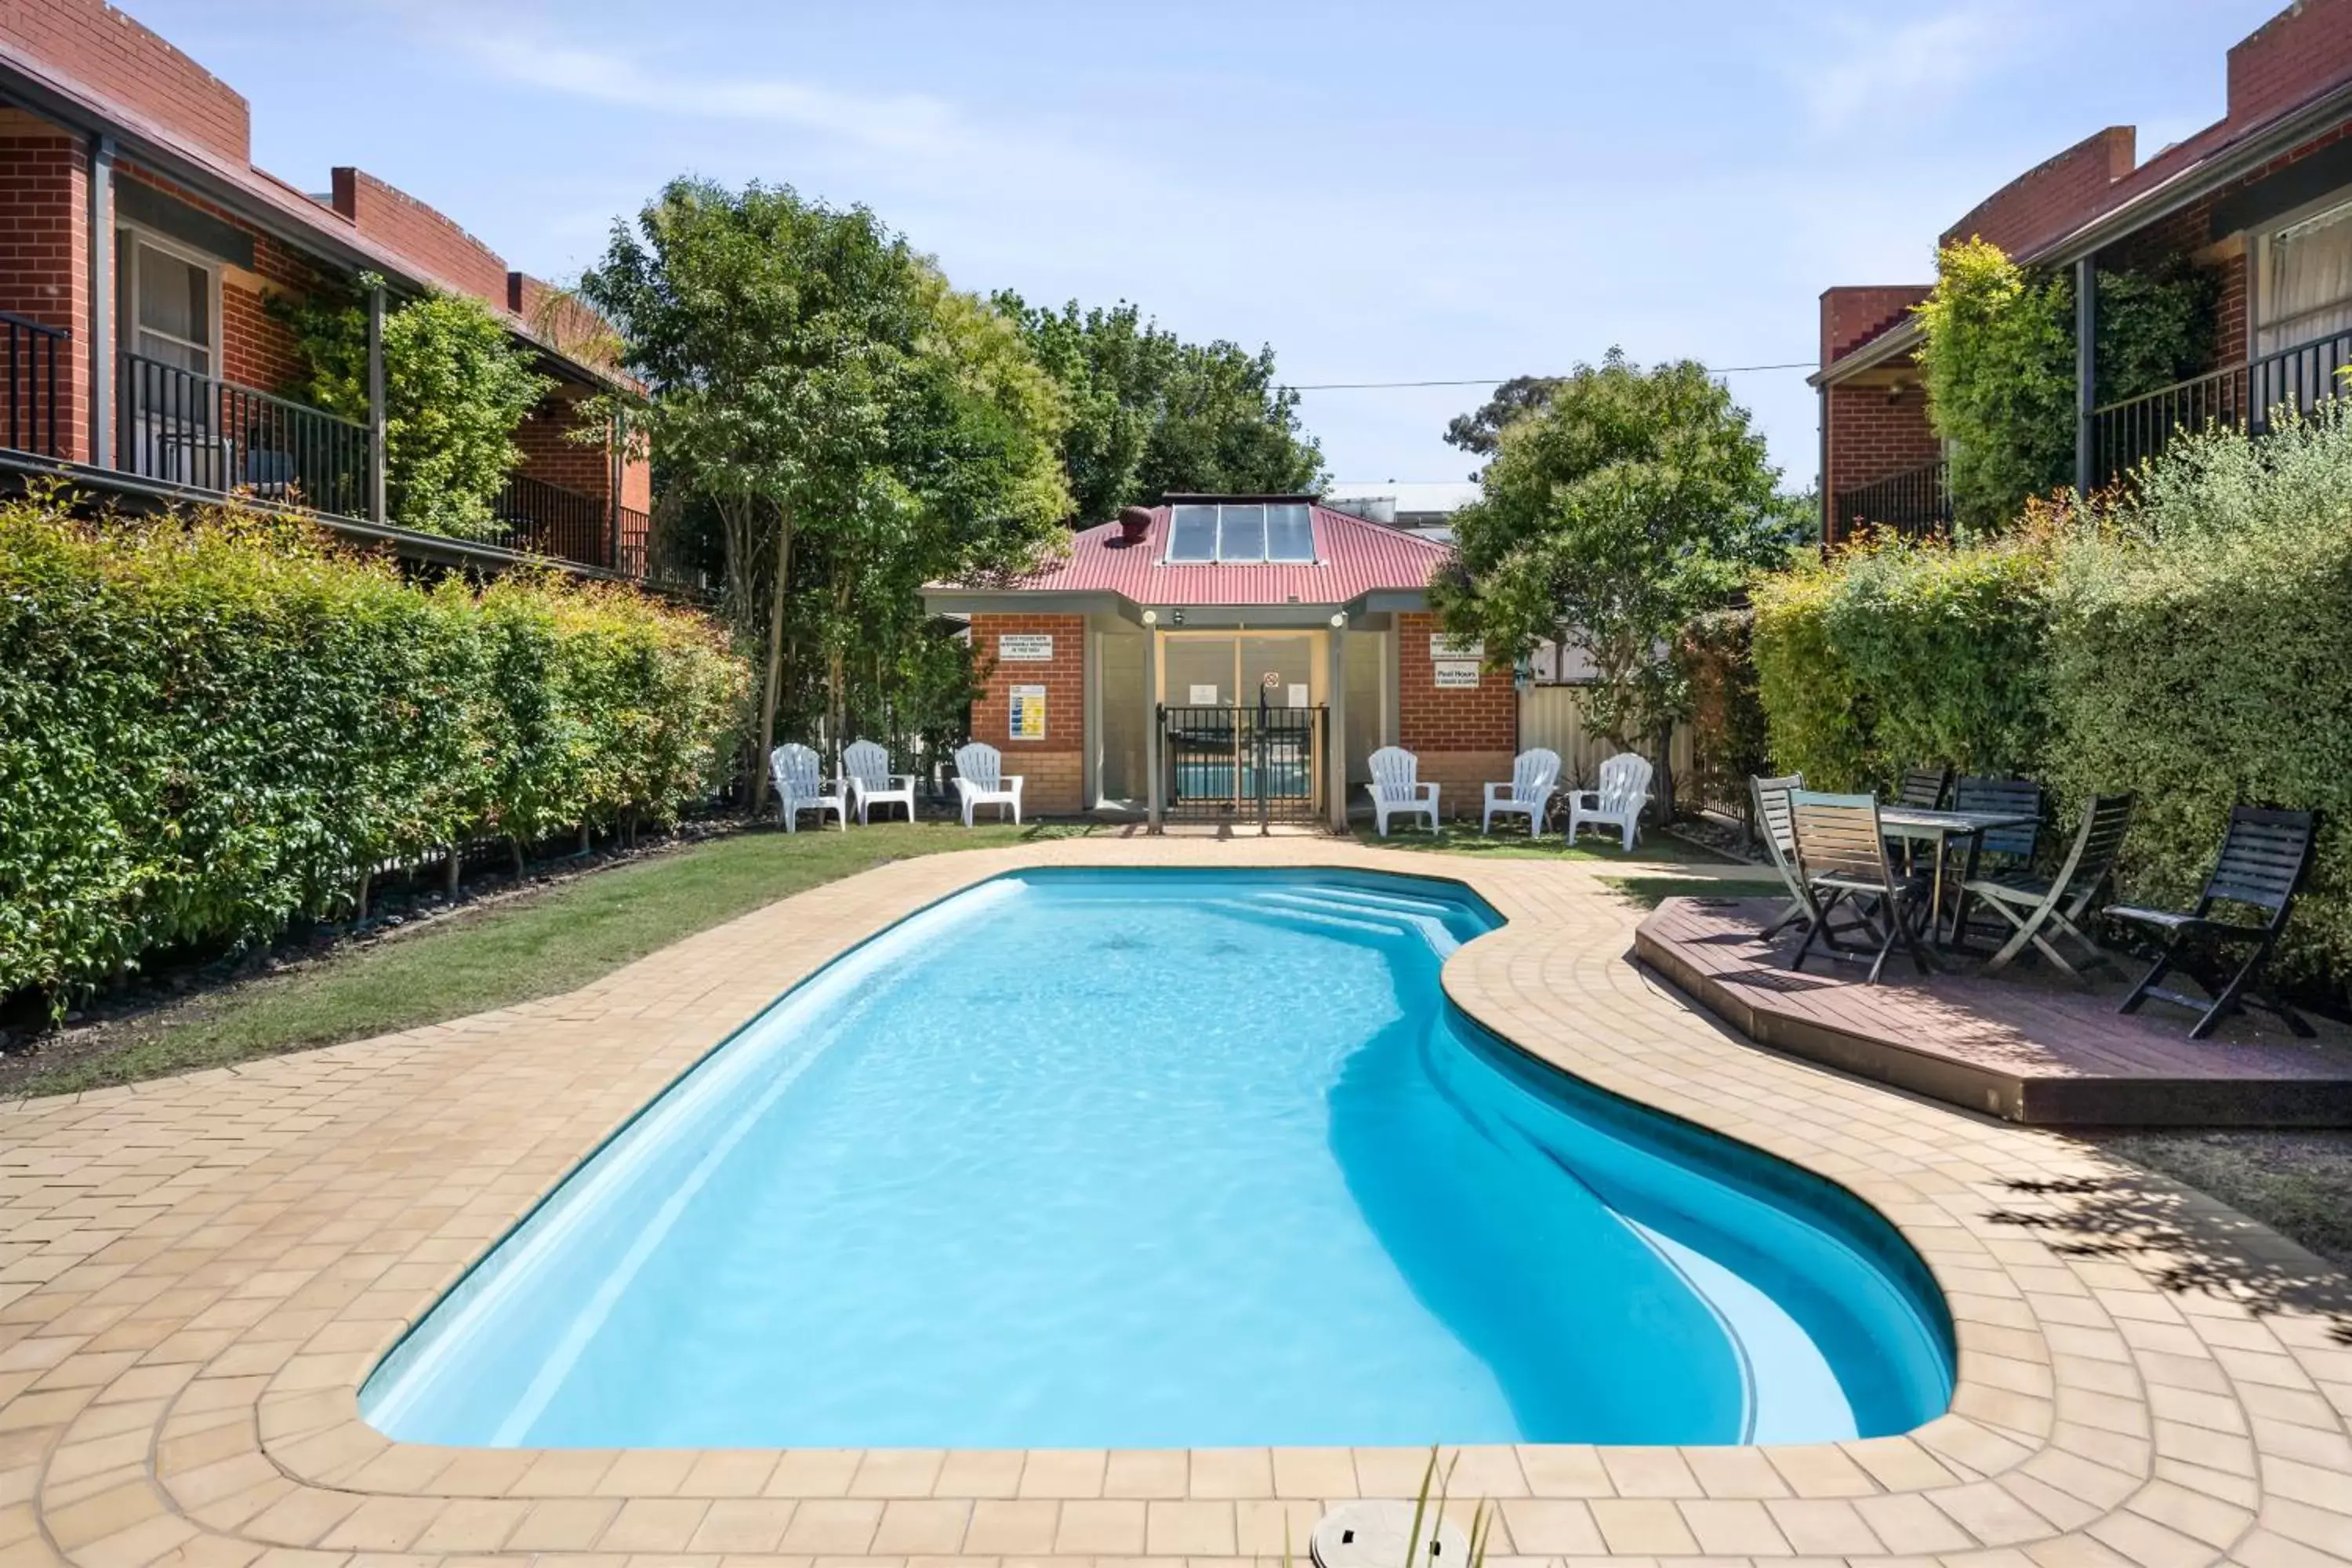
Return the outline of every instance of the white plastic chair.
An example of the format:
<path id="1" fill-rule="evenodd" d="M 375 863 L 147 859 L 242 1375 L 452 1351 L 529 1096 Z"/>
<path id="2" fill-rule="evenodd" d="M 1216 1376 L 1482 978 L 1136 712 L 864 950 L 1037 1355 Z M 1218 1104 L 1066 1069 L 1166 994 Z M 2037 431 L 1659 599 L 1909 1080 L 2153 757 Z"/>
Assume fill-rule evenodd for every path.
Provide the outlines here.
<path id="1" fill-rule="evenodd" d="M 1481 833 L 1490 832 L 1494 815 L 1525 814 L 1529 819 L 1529 837 L 1539 836 L 1545 810 L 1556 785 L 1561 763 L 1558 753 L 1547 748 L 1535 748 L 1520 753 L 1515 761 L 1513 777 L 1508 783 L 1486 783 Z"/>
<path id="2" fill-rule="evenodd" d="M 1016 825 L 1021 822 L 1023 775 L 1002 775 L 1002 757 L 997 749 L 983 742 L 972 742 L 954 752 L 957 773 L 954 781 L 961 797 L 962 824 L 968 827 L 974 826 L 974 811 L 976 806 L 992 804 L 999 806 L 1001 819 L 1007 805 Z"/>
<path id="3" fill-rule="evenodd" d="M 846 747 L 842 753 L 843 767 L 861 825 L 868 825 L 870 809 L 876 805 L 903 805 L 909 821 L 914 820 L 916 775 L 891 773 L 887 752 L 880 744 L 862 739 Z"/>
<path id="4" fill-rule="evenodd" d="M 1567 842 L 1575 844 L 1580 826 L 1587 823 L 1616 826 L 1622 830 L 1623 850 L 1629 854 L 1639 837 L 1638 819 L 1648 799 L 1653 770 L 1650 762 L 1637 754 L 1627 752 L 1611 756 L 1601 764 L 1599 789 L 1570 792 Z"/>
<path id="5" fill-rule="evenodd" d="M 837 783 L 832 794 L 824 791 L 817 754 L 805 745 L 789 742 L 775 748 L 771 754 L 772 779 L 778 795 L 782 821 L 788 832 L 797 832 L 797 814 L 813 810 L 818 813 L 820 828 L 824 812 L 834 812 L 845 832 L 846 824 L 846 804 Z"/>
<path id="6" fill-rule="evenodd" d="M 1386 837 L 1391 814 L 1425 816 L 1433 833 L 1438 826 L 1439 784 L 1418 782 L 1416 754 L 1398 747 L 1385 747 L 1372 752 L 1368 761 L 1372 778 L 1367 788 L 1370 792 L 1379 836 Z"/>

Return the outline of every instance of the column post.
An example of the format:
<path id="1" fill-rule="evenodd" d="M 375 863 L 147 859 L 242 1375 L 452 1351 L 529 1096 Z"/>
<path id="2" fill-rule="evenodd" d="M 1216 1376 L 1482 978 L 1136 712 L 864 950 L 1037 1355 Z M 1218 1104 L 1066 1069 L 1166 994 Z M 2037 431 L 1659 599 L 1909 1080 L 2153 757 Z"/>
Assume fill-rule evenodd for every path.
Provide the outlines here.
<path id="1" fill-rule="evenodd" d="M 388 521 L 387 488 L 387 415 L 383 353 L 384 288 L 380 281 L 370 287 L 367 304 L 367 392 L 369 402 L 369 470 L 368 517 L 380 525 Z"/>
<path id="2" fill-rule="evenodd" d="M 88 184 L 89 279 L 89 335 L 90 401 L 88 450 L 93 466 L 103 469 L 115 466 L 116 385 L 116 258 L 112 190 L 115 147 L 111 136 L 99 135 L 91 142 Z"/>
<path id="3" fill-rule="evenodd" d="M 2087 254 L 2076 261 L 2074 278 L 2077 398 L 2077 417 L 2074 485 L 2079 495 L 2088 496 L 2099 476 L 2094 474 L 2093 439 L 2096 376 L 2095 329 L 2096 316 L 2096 275 L 2093 257 Z"/>
<path id="4" fill-rule="evenodd" d="M 1346 711 L 1345 614 L 1334 614 L 1328 638 L 1326 726 L 1328 820 L 1334 831 L 1345 833 L 1348 824 L 1348 788 L 1349 759 L 1346 753 Z"/>
<path id="5" fill-rule="evenodd" d="M 1146 757 L 1148 782 L 1148 831 L 1156 834 L 1161 830 L 1163 820 L 1161 752 L 1162 723 L 1160 711 L 1159 634 L 1156 624 L 1147 624 L 1144 628 L 1145 638 Z"/>

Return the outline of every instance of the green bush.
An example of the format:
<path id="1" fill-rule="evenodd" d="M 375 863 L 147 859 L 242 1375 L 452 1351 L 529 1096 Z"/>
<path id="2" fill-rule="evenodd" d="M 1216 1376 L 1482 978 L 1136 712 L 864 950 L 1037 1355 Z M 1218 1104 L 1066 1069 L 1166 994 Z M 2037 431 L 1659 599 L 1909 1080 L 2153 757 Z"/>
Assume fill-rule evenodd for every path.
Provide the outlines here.
<path id="1" fill-rule="evenodd" d="M 2132 896 L 2177 906 L 2192 898 L 2214 858 L 2231 805 L 2241 801 L 2322 811 L 2322 849 L 2282 953 L 2283 969 L 2304 979 L 2352 977 L 2352 423 L 2340 405 L 2313 423 L 2285 426 L 2261 442 L 2222 432 L 2179 442 L 2144 476 L 2138 498 L 2097 531 L 2086 531 L 2063 552 L 2049 647 L 2051 733 L 2042 773 L 2073 804 L 2096 790 L 2131 789 L 2140 801 L 2126 858 Z"/>
<path id="2" fill-rule="evenodd" d="M 2051 787 L 2065 821 L 2095 793 L 2132 791 L 2139 805 L 2120 868 L 2124 893 L 2135 900 L 2185 908 L 2211 866 L 2233 803 L 2319 809 L 2321 852 L 2280 958 L 2284 974 L 2342 989 L 2352 970 L 2352 414 L 2341 403 L 2258 441 L 2227 430 L 2181 439 L 2138 476 L 2130 495 L 2095 513 L 2040 518 L 1997 542 L 1962 548 L 1883 539 L 1757 585 L 1753 656 L 1773 763 L 1826 787 L 1887 786 L 1904 764 L 1946 761 L 1968 772 L 2032 775 Z"/>
<path id="3" fill-rule="evenodd" d="M 744 672 L 702 617 L 611 587 L 573 586 L 553 577 L 509 579 L 478 595 L 454 579 L 430 589 L 404 581 L 390 564 L 341 552 L 305 525 L 224 511 L 186 520 L 73 521 L 60 506 L 37 499 L 0 505 L 0 995 L 35 988 L 56 997 L 131 970 L 151 951 L 264 941 L 294 921 L 349 909 L 364 869 L 488 834 L 528 841 L 574 825 L 669 817 L 712 778 L 737 716 Z"/>

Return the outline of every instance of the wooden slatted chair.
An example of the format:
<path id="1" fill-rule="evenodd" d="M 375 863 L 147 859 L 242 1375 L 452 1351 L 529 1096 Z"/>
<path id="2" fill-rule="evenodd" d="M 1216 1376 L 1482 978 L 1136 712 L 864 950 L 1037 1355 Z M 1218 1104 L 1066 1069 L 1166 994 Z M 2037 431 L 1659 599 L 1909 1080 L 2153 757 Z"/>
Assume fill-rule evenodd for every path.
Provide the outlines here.
<path id="1" fill-rule="evenodd" d="M 1758 826 L 1769 859 L 1790 895 L 1790 905 L 1776 920 L 1759 931 L 1759 937 L 1768 941 L 1790 926 L 1810 920 L 1810 900 L 1798 875 L 1790 793 L 1803 788 L 1802 773 L 1769 777 L 1751 776 L 1750 789 Z"/>
<path id="2" fill-rule="evenodd" d="M 1830 917 L 1841 909 L 1853 919 L 1862 933 L 1877 943 L 1866 983 L 1875 984 L 1896 942 L 1901 941 L 1923 977 L 1933 966 L 1916 928 L 1926 902 L 1926 879 L 1896 873 L 1887 857 L 1875 796 L 1793 790 L 1789 795 L 1797 863 L 1810 928 L 1790 967 L 1799 970 L 1816 942 L 1829 942 Z"/>
<path id="3" fill-rule="evenodd" d="M 1982 973 L 1995 975 L 2023 953 L 2029 943 L 2068 976 L 2083 982 L 2083 972 L 2110 964 L 2115 961 L 2080 929 L 2095 900 L 2106 889 L 2133 812 L 2133 795 L 2095 796 L 2088 805 L 2066 858 L 2053 878 L 2036 877 L 2025 867 L 1999 868 L 1972 878 L 1963 884 L 1962 898 L 1973 900 L 2005 920 L 2012 930 L 2008 941 L 1986 962 Z M 2054 943 L 2056 936 L 2070 939 L 2082 951 L 2072 963 Z"/>
<path id="4" fill-rule="evenodd" d="M 2312 812 L 2272 810 L 2242 805 L 2234 808 L 2219 858 L 2193 910 L 2184 913 L 2126 906 L 2108 907 L 2105 915 L 2141 926 L 2163 939 L 2158 958 L 2117 1009 L 2128 1015 L 2150 997 L 2202 1011 L 2189 1037 L 2206 1038 L 2223 1017 L 2251 1003 L 2275 1013 L 2296 1036 L 2311 1037 L 2313 1027 L 2272 990 L 2261 984 L 2261 977 L 2311 866 L 2315 847 L 2317 816 Z M 2251 947 L 2246 958 L 2219 984 L 2184 961 L 2192 944 L 2222 949 L 2242 944 Z M 2158 981 L 2178 967 L 2209 991 L 2202 1000 L 2158 986 Z M 2265 916 L 2258 922 L 2221 918 L 2214 912 L 2218 904 L 2242 905 Z"/>
<path id="5" fill-rule="evenodd" d="M 1934 767 L 1914 767 L 1906 770 L 1899 783 L 1895 805 L 1918 809 L 1933 810 L 1941 809 L 1952 777 L 1949 766 L 1938 765 Z"/>

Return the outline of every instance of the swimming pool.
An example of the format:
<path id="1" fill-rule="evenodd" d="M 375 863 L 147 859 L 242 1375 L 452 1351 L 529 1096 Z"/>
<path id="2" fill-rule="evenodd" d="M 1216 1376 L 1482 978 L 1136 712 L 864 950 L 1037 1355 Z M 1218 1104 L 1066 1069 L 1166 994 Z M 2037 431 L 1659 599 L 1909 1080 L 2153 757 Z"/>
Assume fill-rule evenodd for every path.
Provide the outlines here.
<path id="1" fill-rule="evenodd" d="M 1500 920 L 1458 883 L 1339 871 L 1036 870 L 982 883 L 911 917 L 821 971 L 701 1062 L 562 1184 L 399 1344 L 362 1390 L 362 1415 L 394 1439 L 488 1446 L 1108 1447 L 1531 1442 L 1721 1443 L 1825 1440 L 1906 1430 L 1944 1409 L 1952 1382 L 1950 1322 L 1924 1267 L 1887 1224 L 1841 1188 L 1541 1067 L 1463 1017 L 1438 986 L 1444 957 Z"/>

